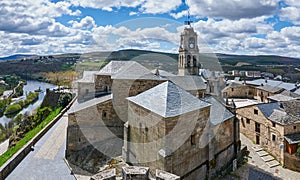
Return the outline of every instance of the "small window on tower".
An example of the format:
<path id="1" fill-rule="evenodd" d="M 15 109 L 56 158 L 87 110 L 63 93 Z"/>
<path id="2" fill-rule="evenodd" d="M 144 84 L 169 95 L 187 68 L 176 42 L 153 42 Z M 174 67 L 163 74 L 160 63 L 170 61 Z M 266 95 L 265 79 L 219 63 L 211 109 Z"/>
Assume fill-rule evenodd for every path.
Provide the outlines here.
<path id="1" fill-rule="evenodd" d="M 254 114 L 258 115 L 258 110 L 256 109 L 254 109 Z"/>
<path id="2" fill-rule="evenodd" d="M 106 111 L 102 111 L 102 119 L 103 119 L 107 118 L 107 114 Z"/>
<path id="3" fill-rule="evenodd" d="M 190 141 L 192 146 L 196 145 L 196 143 L 195 134 L 193 134 L 192 136 L 191 134 Z"/>
<path id="4" fill-rule="evenodd" d="M 276 123 L 272 122 L 272 127 L 276 127 Z"/>

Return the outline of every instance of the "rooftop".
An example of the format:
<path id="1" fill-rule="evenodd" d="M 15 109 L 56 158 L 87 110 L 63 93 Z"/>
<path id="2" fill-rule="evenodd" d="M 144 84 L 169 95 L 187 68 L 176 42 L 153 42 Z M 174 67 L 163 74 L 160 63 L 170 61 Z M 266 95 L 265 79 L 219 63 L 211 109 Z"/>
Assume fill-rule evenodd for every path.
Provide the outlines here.
<path id="1" fill-rule="evenodd" d="M 279 102 L 288 101 L 296 99 L 295 98 L 281 94 L 277 94 L 273 96 L 269 96 L 268 99 Z"/>
<path id="2" fill-rule="evenodd" d="M 95 74 L 100 75 L 112 75 L 116 73 L 123 67 L 132 63 L 134 62 L 131 61 L 110 61 L 109 63 L 98 72 Z"/>
<path id="3" fill-rule="evenodd" d="M 126 98 L 130 101 L 161 116 L 166 118 L 169 117 L 173 117 L 193 111 L 204 108 L 210 106 L 210 104 L 200 100 L 191 94 L 187 92 L 183 89 L 174 84 L 173 82 L 167 81 L 148 90 L 136 96 Z"/>
<path id="4" fill-rule="evenodd" d="M 85 109 L 89 107 L 91 107 L 105 101 L 112 99 L 112 94 L 104 96 L 97 98 L 95 98 L 91 100 L 83 102 L 84 103 L 79 103 L 78 101 L 74 102 L 74 103 L 69 110 L 68 113 L 72 113 L 77 112 L 81 110 Z"/>
<path id="5" fill-rule="evenodd" d="M 280 81 L 273 80 L 259 79 L 255 79 L 257 80 L 247 81 L 246 80 L 246 84 L 258 86 L 265 85 L 267 84 L 271 86 L 282 88 L 286 90 L 292 90 L 296 88 L 295 84 L 291 83 L 288 83 Z"/>
<path id="6" fill-rule="evenodd" d="M 177 76 L 173 74 L 163 70 L 157 69 L 155 69 L 150 72 L 157 75 L 157 71 L 158 73 L 158 75 L 162 77 L 173 76 Z"/>
<path id="7" fill-rule="evenodd" d="M 232 101 L 234 102 L 236 108 L 240 108 L 253 105 L 258 104 L 258 101 L 254 99 L 239 99 L 235 98 L 233 99 L 228 99 L 229 104 L 233 102 Z"/>
<path id="8" fill-rule="evenodd" d="M 244 84 L 235 82 L 232 82 L 221 91 L 224 91 L 230 88 L 235 88 L 242 87 L 246 87 Z"/>
<path id="9" fill-rule="evenodd" d="M 210 104 L 211 104 L 210 113 L 210 123 L 213 125 L 217 125 L 235 116 L 235 115 L 230 112 L 224 105 L 212 96 L 207 96 L 207 97 L 200 99 L 202 100 Z"/>
<path id="10" fill-rule="evenodd" d="M 300 111 L 299 113 L 300 105 L 300 100 L 297 101 L 293 100 L 291 101 L 279 102 L 267 103 L 261 104 L 257 104 L 257 106 L 264 115 L 266 117 L 270 120 L 272 121 L 283 125 L 292 124 L 296 122 L 300 122 Z"/>
<path id="11" fill-rule="evenodd" d="M 267 84 L 262 86 L 261 86 L 255 88 L 262 90 L 273 93 L 279 93 L 279 92 L 284 90 L 284 88 L 273 86 Z"/>
<path id="12" fill-rule="evenodd" d="M 193 90 L 206 89 L 206 85 L 202 77 L 200 76 L 170 76 L 166 78 L 168 79 L 180 87 L 188 91 L 191 90 Z"/>
<path id="13" fill-rule="evenodd" d="M 286 134 L 284 138 L 288 141 L 289 144 L 293 144 L 300 143 L 300 132 L 298 133 L 287 135 Z"/>
<path id="14" fill-rule="evenodd" d="M 76 81 L 76 82 L 83 83 L 94 83 L 94 74 L 98 72 L 99 71 L 84 71 L 83 74 L 83 78 Z"/>
<path id="15" fill-rule="evenodd" d="M 300 88 L 295 91 L 293 92 L 296 94 L 300 96 Z"/>
<path id="16" fill-rule="evenodd" d="M 159 76 L 154 75 L 152 72 L 145 67 L 138 63 L 134 61 L 129 61 L 131 62 L 125 65 L 126 66 L 121 67 L 117 73 L 112 75 L 112 79 L 126 79 L 133 80 L 138 79 L 157 80 L 167 80 Z"/>

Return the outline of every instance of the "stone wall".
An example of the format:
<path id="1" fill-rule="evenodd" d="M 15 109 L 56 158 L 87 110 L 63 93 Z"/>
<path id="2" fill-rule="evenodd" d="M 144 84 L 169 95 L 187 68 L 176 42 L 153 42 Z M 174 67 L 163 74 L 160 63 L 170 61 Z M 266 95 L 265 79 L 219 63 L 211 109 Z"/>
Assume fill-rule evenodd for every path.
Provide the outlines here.
<path id="1" fill-rule="evenodd" d="M 237 109 L 236 113 L 240 119 L 240 131 L 252 141 L 257 144 L 259 144 L 263 147 L 280 161 L 282 162 L 283 160 L 283 152 L 281 148 L 280 150 L 280 145 L 283 144 L 284 140 L 284 129 L 285 127 L 279 124 L 273 123 L 264 116 L 257 106 L 253 105 L 255 106 L 250 106 L 242 108 Z M 260 133 L 256 132 L 256 124 L 259 124 L 260 129 Z M 258 114 L 254 114 L 254 110 L 258 110 Z M 256 138 L 259 138 L 259 142 L 257 141 L 258 139 Z"/>
<path id="2" fill-rule="evenodd" d="M 181 176 L 189 172 L 207 159 L 207 153 L 205 148 L 199 148 L 199 144 L 201 136 L 209 117 L 210 107 L 184 114 L 185 115 L 169 118 L 164 118 L 143 108 L 138 106 L 131 102 L 129 102 L 129 120 L 128 118 L 130 143 L 128 150 L 127 162 L 136 162 L 143 165 L 148 166 L 152 169 L 161 169 Z M 195 144 L 191 144 L 191 135 L 193 135 L 194 141 Z M 174 151 L 171 156 L 168 155 L 169 151 Z M 143 144 L 133 144 L 133 142 L 141 143 Z"/>
<path id="3" fill-rule="evenodd" d="M 126 98 L 129 97 L 134 96 L 140 93 L 150 89 L 165 81 L 149 80 L 124 80 L 114 79 L 113 82 L 112 90 L 113 94 L 113 105 L 117 114 L 121 120 L 122 119 L 125 123 L 127 121 L 128 115 L 128 102 Z"/>
<path id="4" fill-rule="evenodd" d="M 246 86 L 239 87 L 227 88 L 222 91 L 224 95 L 225 92 L 227 94 L 224 96 L 223 94 L 224 98 L 226 95 L 226 97 L 231 98 L 246 98 L 253 99 L 254 97 L 254 92 L 255 92 L 253 87 L 252 87 L 245 85 Z"/>
<path id="5" fill-rule="evenodd" d="M 178 116 L 169 118 L 164 118 L 129 101 L 129 113 L 127 130 L 129 134 L 125 135 L 130 142 L 123 141 L 125 149 L 123 157 L 126 161 L 135 164 L 150 167 L 151 174 L 153 174 L 153 169 L 161 169 L 174 174 L 181 176 L 185 179 L 204 179 L 209 174 L 213 176 L 224 168 L 227 164 L 232 162 L 233 158 L 236 156 L 235 152 L 234 131 L 237 132 L 238 126 L 234 129 L 234 117 L 211 129 L 216 134 L 212 139 L 208 138 L 208 133 L 203 131 L 209 131 L 205 128 L 209 125 L 210 106 L 205 108 Z"/>
<path id="6" fill-rule="evenodd" d="M 289 153 L 284 153 L 284 167 L 295 171 L 299 171 L 300 173 L 300 158 L 295 156 L 295 154 L 293 155 L 287 154 Z"/>
<path id="7" fill-rule="evenodd" d="M 198 90 L 187 90 L 187 92 L 188 92 L 195 96 L 196 97 L 200 98 L 204 98 L 206 90 L 207 89 L 202 89 Z"/>
<path id="8" fill-rule="evenodd" d="M 95 90 L 96 92 L 109 91 L 112 89 L 112 80 L 110 75 L 95 75 Z"/>
<path id="9" fill-rule="evenodd" d="M 292 134 L 297 133 L 299 133 L 300 131 L 300 122 L 296 122 L 296 123 L 288 125 L 287 124 L 284 128 L 284 135 Z"/>
<path id="10" fill-rule="evenodd" d="M 91 99 L 95 97 L 95 84 L 93 83 L 84 82 L 83 84 L 83 82 L 79 82 L 78 85 L 78 99 L 79 101 L 83 101 Z"/>
<path id="11" fill-rule="evenodd" d="M 41 107 L 50 107 L 55 108 L 57 107 L 59 98 L 61 94 L 62 94 L 64 93 L 57 92 L 47 89 L 46 92 L 46 94 L 43 101 L 41 105 Z"/>
<path id="12" fill-rule="evenodd" d="M 82 167 L 87 170 L 92 171 L 96 170 L 96 166 L 99 166 L 106 162 L 111 157 L 120 156 L 123 143 L 123 136 L 124 134 L 123 129 L 124 123 L 118 117 L 115 112 L 112 103 L 111 99 L 104 102 L 100 102 L 94 106 L 88 107 L 79 111 L 69 114 L 69 117 L 67 133 L 67 138 L 66 157 L 71 163 L 76 164 Z M 95 163 L 90 167 L 83 167 L 87 164 L 91 161 Z"/>
<path id="13" fill-rule="evenodd" d="M 256 89 L 256 99 L 260 102 L 264 103 L 268 103 L 269 101 L 268 97 L 271 96 L 273 96 L 277 93 L 273 93 L 259 89 Z"/>

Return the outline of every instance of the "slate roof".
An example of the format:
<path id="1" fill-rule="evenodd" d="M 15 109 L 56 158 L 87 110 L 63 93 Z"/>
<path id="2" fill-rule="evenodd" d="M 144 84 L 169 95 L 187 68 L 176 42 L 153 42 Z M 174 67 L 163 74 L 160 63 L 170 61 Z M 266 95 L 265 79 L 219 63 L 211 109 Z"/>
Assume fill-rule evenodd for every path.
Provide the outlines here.
<path id="1" fill-rule="evenodd" d="M 300 99 L 295 99 L 297 100 L 292 100 L 284 102 L 282 102 L 282 106 L 283 106 L 285 111 L 289 114 L 295 117 L 300 119 Z"/>
<path id="2" fill-rule="evenodd" d="M 279 94 L 281 94 L 287 96 L 288 96 L 295 98 L 300 97 L 300 94 L 294 93 L 296 92 L 292 92 L 288 90 L 284 90 L 284 91 Z M 300 91 L 298 92 L 300 93 Z"/>
<path id="3" fill-rule="evenodd" d="M 264 115 L 266 117 L 270 120 L 272 121 L 283 125 L 292 124 L 296 122 L 300 122 L 300 110 L 299 112 L 300 106 L 300 100 L 291 100 L 293 101 L 279 102 L 268 103 L 262 104 L 258 104 L 256 105 Z"/>
<path id="4" fill-rule="evenodd" d="M 235 116 L 234 115 L 234 114 L 229 111 L 225 106 L 212 96 L 207 96 L 207 97 L 200 99 L 202 100 L 210 104 L 211 104 L 210 111 L 210 121 L 211 125 L 217 125 Z"/>
<path id="5" fill-rule="evenodd" d="M 295 84 L 291 83 L 288 83 L 280 81 L 271 80 L 259 79 L 255 79 L 257 80 L 247 81 L 246 80 L 246 84 L 258 86 L 265 85 L 267 84 L 271 86 L 282 88 L 288 90 L 292 90 L 296 88 Z"/>
<path id="6" fill-rule="evenodd" d="M 206 85 L 202 77 L 200 76 L 168 76 L 170 77 L 165 77 L 177 85 L 184 89 L 188 91 L 191 90 L 202 90 L 206 89 Z"/>
<path id="7" fill-rule="evenodd" d="M 159 76 L 163 77 L 172 76 L 177 76 L 173 74 L 163 70 L 157 69 L 155 69 L 151 71 L 151 73 L 156 74 L 158 70 Z"/>
<path id="8" fill-rule="evenodd" d="M 300 142 L 300 132 L 298 133 L 287 135 L 284 136 L 284 137 L 288 142 L 290 144 L 295 144 Z"/>
<path id="9" fill-rule="evenodd" d="M 97 71 L 84 71 L 83 74 L 83 78 L 76 81 L 76 82 L 83 83 L 94 83 L 94 77 L 95 73 L 99 72 Z"/>
<path id="10" fill-rule="evenodd" d="M 110 61 L 109 63 L 98 72 L 95 74 L 100 75 L 112 75 L 116 73 L 123 67 L 127 65 L 129 65 L 133 63 L 132 61 Z"/>
<path id="11" fill-rule="evenodd" d="M 292 100 L 296 99 L 295 98 L 281 94 L 277 94 L 273 96 L 269 96 L 268 99 L 279 102 L 287 101 Z"/>
<path id="12" fill-rule="evenodd" d="M 295 94 L 300 95 L 300 88 L 295 91 L 294 92 Z"/>
<path id="13" fill-rule="evenodd" d="M 112 99 L 112 94 L 104 96 L 97 98 L 95 98 L 91 100 L 83 102 L 84 103 L 80 103 L 77 101 L 73 103 L 75 104 L 73 104 L 68 112 L 69 113 L 74 113 L 85 109 L 96 105 L 98 104 Z"/>
<path id="14" fill-rule="evenodd" d="M 267 118 L 271 116 L 271 115 L 274 111 L 276 108 L 276 110 L 280 110 L 281 109 L 280 107 L 280 103 L 278 102 L 274 102 L 272 103 L 268 103 L 258 104 L 256 105 L 260 110 Z"/>
<path id="15" fill-rule="evenodd" d="M 284 88 L 273 86 L 266 84 L 268 85 L 265 85 L 257 87 L 255 88 L 262 90 L 273 93 L 277 93 L 284 90 Z"/>
<path id="16" fill-rule="evenodd" d="M 129 61 L 131 62 L 120 68 L 120 69 L 117 73 L 112 75 L 112 79 L 128 79 L 133 80 L 138 79 L 157 80 L 167 80 L 163 78 L 155 75 L 149 70 L 145 67 L 138 63 L 134 61 Z"/>
<path id="17" fill-rule="evenodd" d="M 130 101 L 161 116 L 166 118 L 169 117 L 173 117 L 193 111 L 204 108 L 210 106 L 210 104 L 206 102 L 202 101 L 191 94 L 187 92 L 183 89 L 179 87 L 172 82 L 168 81 L 163 83 L 140 94 L 139 95 L 127 98 Z"/>
<path id="18" fill-rule="evenodd" d="M 221 91 L 224 91 L 230 88 L 235 88 L 242 87 L 246 86 L 244 84 L 235 82 L 232 82 Z"/>

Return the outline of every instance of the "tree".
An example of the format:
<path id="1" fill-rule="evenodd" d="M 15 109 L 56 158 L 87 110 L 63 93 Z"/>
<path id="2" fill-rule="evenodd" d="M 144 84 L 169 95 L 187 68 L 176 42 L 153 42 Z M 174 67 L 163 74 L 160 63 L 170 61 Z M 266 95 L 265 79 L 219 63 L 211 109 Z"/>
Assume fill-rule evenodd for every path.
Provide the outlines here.
<path id="1" fill-rule="evenodd" d="M 6 109 L 4 113 L 6 115 L 14 114 L 22 110 L 22 107 L 18 104 L 11 104 L 13 105 L 9 105 Z"/>
<path id="2" fill-rule="evenodd" d="M 69 93 L 63 93 L 65 94 L 61 94 L 58 101 L 58 107 L 64 107 L 68 105 L 68 104 L 72 99 L 72 95 Z"/>

